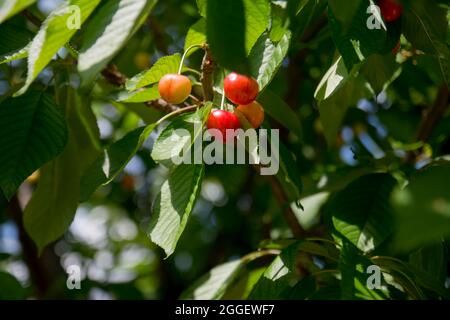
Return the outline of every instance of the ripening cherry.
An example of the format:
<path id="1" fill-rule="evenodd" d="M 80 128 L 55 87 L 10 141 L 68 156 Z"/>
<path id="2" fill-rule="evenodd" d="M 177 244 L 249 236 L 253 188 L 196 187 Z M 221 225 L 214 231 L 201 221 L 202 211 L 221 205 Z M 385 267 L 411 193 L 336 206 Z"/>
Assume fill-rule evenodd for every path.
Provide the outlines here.
<path id="1" fill-rule="evenodd" d="M 241 128 L 241 126 L 238 117 L 233 113 L 228 111 L 215 109 L 211 112 L 206 123 L 207 128 L 210 130 L 211 135 L 225 143 L 227 143 L 233 139 L 233 135 L 227 136 L 227 129 L 236 130 Z M 210 129 L 216 129 L 220 132 L 213 130 Z"/>
<path id="2" fill-rule="evenodd" d="M 399 4 L 397 0 L 380 0 L 378 3 L 383 19 L 387 22 L 391 22 L 396 20 L 401 16 L 403 8 L 401 4 Z"/>
<path id="3" fill-rule="evenodd" d="M 192 87 L 191 82 L 189 78 L 183 75 L 177 74 L 165 74 L 160 80 L 158 85 L 158 89 L 161 96 L 166 102 L 174 104 L 179 104 L 185 101 L 189 96 L 191 92 Z"/>
<path id="4" fill-rule="evenodd" d="M 252 126 L 255 129 L 261 126 L 261 125 L 264 120 L 264 109 L 258 102 L 254 101 L 252 103 L 245 105 L 240 105 L 235 109 L 237 110 L 243 114 L 248 121 Z"/>
<path id="5" fill-rule="evenodd" d="M 257 81 L 251 77 L 232 72 L 224 79 L 224 91 L 227 98 L 235 104 L 244 105 L 248 104 L 254 101 L 257 96 L 259 92 L 259 87 Z"/>

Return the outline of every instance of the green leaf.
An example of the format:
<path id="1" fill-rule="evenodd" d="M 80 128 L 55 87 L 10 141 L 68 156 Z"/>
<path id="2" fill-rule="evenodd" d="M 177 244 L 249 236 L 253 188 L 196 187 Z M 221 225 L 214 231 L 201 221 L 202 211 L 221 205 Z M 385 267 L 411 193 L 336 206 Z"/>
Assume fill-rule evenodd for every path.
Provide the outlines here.
<path id="1" fill-rule="evenodd" d="M 265 112 L 282 125 L 300 138 L 304 137 L 303 136 L 302 127 L 298 116 L 288 104 L 280 97 L 269 89 L 267 89 L 261 93 L 257 99 L 261 104 L 264 108 Z"/>
<path id="2" fill-rule="evenodd" d="M 368 24 L 371 14 L 367 14 L 368 4 L 374 5 L 374 0 L 364 1 L 351 0 L 355 4 L 343 6 L 334 1 L 329 7 L 328 14 L 330 27 L 332 32 L 332 36 L 337 48 L 341 54 L 348 70 L 352 70 L 354 66 L 374 53 L 385 54 L 389 53 L 393 47 L 397 44 L 401 31 L 401 23 L 399 20 L 391 23 L 386 26 L 379 16 L 373 15 L 380 24 L 379 28 L 368 29 Z M 349 21 L 350 16 L 354 17 Z M 334 9 L 339 9 L 335 13 Z"/>
<path id="3" fill-rule="evenodd" d="M 156 4 L 157 0 L 117 0 L 113 1 L 107 1 L 102 4 L 101 10 L 97 11 L 95 15 L 89 23 L 86 29 L 86 36 L 80 51 L 78 62 L 78 70 L 81 76 L 83 84 L 90 83 L 95 77 L 119 51 L 126 43 L 128 39 L 132 36 L 145 21 L 152 8 Z"/>
<path id="4" fill-rule="evenodd" d="M 63 149 L 67 141 L 67 129 L 62 112 L 49 95 L 40 92 L 32 91 L 20 98 L 9 98 L 0 103 L 0 186 L 6 198 L 10 199 L 24 180 L 45 163 L 56 157 Z"/>
<path id="5" fill-rule="evenodd" d="M 287 10 L 282 4 L 278 3 L 273 3 L 272 1 L 271 6 L 271 15 L 270 26 L 269 37 L 274 43 L 279 42 L 286 33 L 290 32 L 288 28 L 288 23 L 286 20 Z"/>
<path id="6" fill-rule="evenodd" d="M 381 92 L 386 90 L 391 83 L 400 75 L 401 70 L 400 65 L 396 63 L 394 54 L 381 55 L 377 54 L 372 54 L 374 55 L 369 56 L 360 70 L 365 79 L 366 79 L 374 92 L 375 95 L 377 95 Z"/>
<path id="7" fill-rule="evenodd" d="M 352 244 L 347 241 L 343 241 L 339 263 L 339 268 L 341 272 L 341 299 L 347 300 L 354 299 L 355 295 L 355 280 L 356 274 L 357 256 L 358 254 L 356 248 Z"/>
<path id="8" fill-rule="evenodd" d="M 316 282 L 314 276 L 309 275 L 311 276 L 307 276 L 299 281 L 292 289 L 289 294 L 288 299 L 291 300 L 305 300 L 309 298 L 316 290 Z"/>
<path id="9" fill-rule="evenodd" d="M 34 37 L 34 33 L 28 30 L 26 26 L 19 20 L 17 21 L 14 19 L 12 20 L 0 25 L 0 39 L 3 39 L 0 43 L 0 56 L 6 56 L 11 55 L 16 52 L 27 46 Z"/>
<path id="10" fill-rule="evenodd" d="M 23 10 L 27 7 L 31 5 L 37 1 L 35 0 L 5 0 L 0 3 L 0 23 L 1 23 Z"/>
<path id="11" fill-rule="evenodd" d="M 331 261 L 338 262 L 340 253 L 333 243 L 327 243 L 325 239 L 321 239 L 325 242 L 321 244 L 312 241 L 302 241 L 299 245 L 298 250 L 304 252 L 317 256 L 321 256 Z"/>
<path id="12" fill-rule="evenodd" d="M 319 103 L 329 98 L 339 90 L 345 84 L 349 77 L 349 75 L 344 63 L 342 57 L 339 57 L 331 67 L 330 67 L 321 80 L 314 94 L 314 96 Z"/>
<path id="13" fill-rule="evenodd" d="M 405 36 L 415 48 L 424 51 L 431 60 L 435 67 L 439 72 L 443 81 L 449 86 L 450 62 L 450 50 L 447 42 L 446 44 L 448 28 L 447 15 L 447 10 L 444 6 L 440 6 L 434 1 L 417 0 L 408 2 L 402 15 L 402 30 Z"/>
<path id="14" fill-rule="evenodd" d="M 4 290 L 0 290 L 0 300 L 20 300 L 26 298 L 26 292 L 20 283 L 15 277 L 8 273 L 4 272 L 0 272 L 0 287 Z"/>
<path id="15" fill-rule="evenodd" d="M 119 91 L 114 93 L 110 95 L 110 98 L 118 102 L 135 103 L 140 103 L 158 99 L 160 96 L 157 85 L 153 85 L 153 86 L 136 90 L 131 92 L 127 91 Z"/>
<path id="16" fill-rule="evenodd" d="M 287 196 L 289 202 L 294 202 L 297 207 L 303 209 L 302 205 L 300 204 L 300 200 L 303 187 L 302 182 L 300 178 L 300 173 L 298 169 L 297 163 L 293 156 L 291 152 L 285 145 L 280 142 L 279 145 L 279 159 L 276 159 L 276 155 L 272 155 L 272 161 L 279 161 L 280 169 L 276 175 L 284 191 Z"/>
<path id="17" fill-rule="evenodd" d="M 189 217 L 193 209 L 201 184 L 204 172 L 204 165 L 195 165 L 181 164 L 171 170 L 168 178 L 161 187 L 161 190 L 154 203 L 152 213 L 150 220 L 149 235 L 152 241 L 163 249 L 168 257 L 173 253 L 180 237 L 187 223 Z"/>
<path id="18" fill-rule="evenodd" d="M 283 250 L 268 267 L 255 285 L 250 294 L 249 299 L 261 300 L 266 299 L 282 299 L 285 295 L 291 291 L 291 286 L 298 277 L 296 269 L 297 254 L 299 243 L 296 242 Z"/>
<path id="19" fill-rule="evenodd" d="M 180 296 L 180 299 L 185 300 L 217 300 L 221 299 L 229 287 L 236 279 L 243 266 L 242 260 L 236 260 L 234 261 L 228 262 L 215 267 L 197 281 Z"/>
<path id="20" fill-rule="evenodd" d="M 281 65 L 288 51 L 291 37 L 291 33 L 288 31 L 283 35 L 278 43 L 275 45 L 265 32 L 260 38 L 259 38 L 252 50 L 249 57 L 250 63 L 250 73 L 258 82 L 261 93 L 265 88 L 273 79 Z"/>
<path id="21" fill-rule="evenodd" d="M 400 251 L 405 252 L 425 246 L 440 242 L 442 238 L 450 238 L 450 190 L 448 187 L 448 182 L 450 178 L 450 164 L 448 163 L 437 166 L 431 166 L 420 172 L 412 176 L 411 180 L 408 186 L 402 189 L 398 187 L 393 194 L 392 199 L 396 214 L 397 230 L 394 240 L 395 248 Z"/>
<path id="22" fill-rule="evenodd" d="M 228 287 L 225 293 L 221 299 L 224 300 L 242 300 L 247 299 L 252 289 L 261 276 L 265 270 L 265 266 L 256 269 L 250 268 L 246 268 L 242 271 L 238 273 L 236 278 Z"/>
<path id="23" fill-rule="evenodd" d="M 152 150 L 151 157 L 157 162 L 162 164 L 168 168 L 170 168 L 175 164 L 173 160 L 176 157 L 189 157 L 192 150 L 192 146 L 196 146 L 197 144 L 202 138 L 204 124 L 212 106 L 212 103 L 208 103 L 196 112 L 183 114 L 173 119 L 162 131 L 155 142 Z"/>
<path id="24" fill-rule="evenodd" d="M 156 126 L 156 124 L 152 124 L 147 126 L 136 129 L 126 135 L 121 139 L 117 141 L 107 148 L 103 150 L 101 154 L 86 171 L 81 180 L 81 192 L 80 201 L 87 201 L 95 190 L 102 185 L 105 185 L 109 183 L 117 176 L 136 153 Z"/>
<path id="25" fill-rule="evenodd" d="M 341 275 L 341 299 L 346 300 L 364 299 L 365 300 L 381 300 L 386 299 L 386 290 L 378 289 L 375 288 L 371 289 L 368 286 L 368 279 L 370 275 L 367 271 L 369 266 L 373 266 L 373 262 L 365 256 L 361 254 L 357 248 L 347 240 L 343 239 L 342 244 L 341 253 L 339 261 L 339 268 Z M 384 280 L 383 278 L 379 280 Z"/>
<path id="26" fill-rule="evenodd" d="M 202 17 L 206 17 L 207 9 L 207 0 L 196 0 L 196 2 L 199 13 Z"/>
<path id="27" fill-rule="evenodd" d="M 33 195 L 24 212 L 24 222 L 27 232 L 36 244 L 40 252 L 48 244 L 59 238 L 66 230 L 72 221 L 78 206 L 79 192 L 79 179 L 80 169 L 76 160 L 79 155 L 72 133 L 67 145 L 63 153 L 55 160 L 44 166 L 40 171 L 40 178 L 38 186 Z"/>
<path id="28" fill-rule="evenodd" d="M 80 7 L 80 23 L 83 23 L 89 16 L 101 0 L 71 0 L 62 4 L 49 15 L 43 23 L 39 31 L 34 38 L 29 48 L 30 55 L 28 57 L 28 72 L 25 84 L 15 95 L 20 95 L 25 92 L 40 72 L 45 68 L 61 47 L 67 43 L 75 33 L 77 29 L 70 29 L 66 26 L 73 14 L 69 7 L 73 5 Z"/>
<path id="29" fill-rule="evenodd" d="M 394 216 L 389 201 L 390 194 L 397 182 L 390 174 L 378 173 L 364 176 L 357 179 L 335 195 L 328 209 L 332 217 L 332 221 L 336 232 L 339 237 L 344 237 L 361 250 L 365 252 L 372 251 L 388 237 L 393 231 Z"/>
<path id="30" fill-rule="evenodd" d="M 340 56 L 335 63 L 330 68 L 322 79 L 317 88 L 315 93 L 315 97 L 319 104 L 319 108 L 320 118 L 326 139 L 329 146 L 335 145 L 336 138 L 347 110 L 351 106 L 356 104 L 358 100 L 365 96 L 364 80 L 360 77 L 356 77 L 354 73 L 349 74 L 344 64 L 343 60 Z"/>
<path id="31" fill-rule="evenodd" d="M 409 263 L 413 266 L 419 269 L 426 274 L 426 277 L 441 285 L 445 284 L 446 274 L 446 268 L 447 262 L 445 245 L 441 242 L 430 246 L 421 248 L 409 255 Z"/>
<path id="32" fill-rule="evenodd" d="M 141 72 L 130 79 L 126 81 L 126 90 L 133 91 L 148 85 L 156 83 L 166 74 L 171 73 L 177 73 L 178 71 L 181 60 L 181 57 L 178 53 L 173 55 L 161 57 L 149 70 Z"/>
<path id="33" fill-rule="evenodd" d="M 348 30 L 351 25 L 360 6 L 362 0 L 347 0 L 346 5 L 342 5 L 342 1 L 336 0 L 329 0 L 328 3 L 337 21 L 342 25 L 344 30 Z M 364 1 L 364 2 L 367 7 L 367 1 Z"/>
<path id="34" fill-rule="evenodd" d="M 307 28 L 313 23 L 317 21 L 324 13 L 328 5 L 328 0 L 293 0 L 288 2 L 288 7 L 287 9 L 289 17 L 289 26 L 293 33 L 294 38 L 303 36 Z"/>
<path id="35" fill-rule="evenodd" d="M 194 45 L 201 45 L 205 43 L 206 43 L 206 20 L 203 18 L 201 18 L 189 28 L 185 41 L 184 48 L 185 51 L 190 47 Z M 194 48 L 189 51 L 188 55 L 192 54 L 198 48 Z"/>
<path id="36" fill-rule="evenodd" d="M 218 0 L 209 0 L 207 3 L 207 39 L 214 57 L 223 68 L 234 70 L 241 73 L 247 74 L 249 71 L 249 63 L 247 57 L 259 37 L 268 28 L 270 13 L 270 7 L 267 0 L 229 0 L 225 2 Z"/>
<path id="37" fill-rule="evenodd" d="M 393 277 L 396 283 L 400 285 L 409 296 L 413 299 L 425 299 L 426 297 L 421 287 L 425 283 L 427 288 L 437 292 L 444 297 L 449 295 L 448 294 L 445 289 L 440 286 L 434 287 L 433 282 L 430 287 L 430 281 L 422 274 L 421 274 L 419 269 L 414 269 L 412 265 L 393 257 L 380 256 L 372 258 L 372 260 L 386 272 Z"/>
<path id="38" fill-rule="evenodd" d="M 291 204 L 291 208 L 298 220 L 303 229 L 308 230 L 317 225 L 320 221 L 320 212 L 322 207 L 329 198 L 329 192 L 321 192 L 316 194 L 305 197 L 301 199 L 302 206 L 305 208 L 302 210 L 294 203 Z"/>
<path id="39" fill-rule="evenodd" d="M 0 56 L 0 64 L 7 63 L 16 60 L 22 59 L 27 57 L 28 55 L 29 46 L 27 44 L 27 46 L 12 53 Z"/>
<path id="40" fill-rule="evenodd" d="M 39 252 L 47 245 L 60 237 L 67 230 L 75 215 L 80 195 L 80 184 L 81 174 L 87 166 L 98 154 L 98 148 L 92 143 L 92 139 L 85 124 L 86 104 L 82 103 L 72 88 L 59 87 L 60 91 L 67 90 L 60 98 L 65 100 L 66 116 L 69 127 L 69 135 L 68 142 L 63 152 L 54 160 L 44 166 L 40 171 L 40 177 L 38 186 L 24 211 L 24 225 L 27 232 L 37 245 Z"/>
<path id="41" fill-rule="evenodd" d="M 277 138 L 274 142 L 271 134 L 266 134 L 267 144 L 261 144 L 258 146 L 258 154 L 262 154 L 270 155 L 270 169 L 266 170 L 276 170 L 275 175 L 285 193 L 289 202 L 293 202 L 299 208 L 303 209 L 300 203 L 300 199 L 303 186 L 300 178 L 300 174 L 298 170 L 297 164 L 290 150 L 281 142 Z M 235 113 L 238 117 L 243 129 L 247 130 L 252 128 L 250 124 L 245 117 L 239 110 L 235 110 Z M 254 150 L 244 141 L 242 141 L 240 146 L 245 148 L 250 157 L 254 157 L 256 150 Z M 261 158 L 257 157 L 252 160 L 256 163 L 261 163 Z M 266 168 L 262 165 L 261 171 Z"/>
<path id="42" fill-rule="evenodd" d="M 97 157 L 100 153 L 101 148 L 100 143 L 100 131 L 97 124 L 97 120 L 92 109 L 92 99 L 88 96 L 78 94 L 72 86 L 70 80 L 71 72 L 66 66 L 61 69 L 56 71 L 54 78 L 57 89 L 55 93 L 55 100 L 58 105 L 65 106 L 67 122 L 71 131 L 75 133 L 77 145 L 82 155 L 79 160 L 80 168 L 80 172 L 84 172 L 87 168 Z"/>

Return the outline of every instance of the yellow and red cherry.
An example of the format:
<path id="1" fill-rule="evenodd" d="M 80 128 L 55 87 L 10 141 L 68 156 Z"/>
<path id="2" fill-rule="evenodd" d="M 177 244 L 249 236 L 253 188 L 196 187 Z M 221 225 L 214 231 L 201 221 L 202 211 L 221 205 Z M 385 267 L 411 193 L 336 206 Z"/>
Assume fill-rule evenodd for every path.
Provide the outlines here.
<path id="1" fill-rule="evenodd" d="M 228 143 L 234 139 L 234 134 L 227 134 L 227 130 L 236 130 L 241 128 L 241 126 L 238 117 L 234 113 L 224 110 L 220 110 L 216 109 L 211 111 L 211 112 L 206 123 L 207 128 L 208 128 L 211 135 L 220 140 L 224 143 Z M 215 128 L 217 130 L 211 130 Z"/>
<path id="2" fill-rule="evenodd" d="M 234 103 L 240 105 L 244 105 L 253 102 L 256 98 L 259 92 L 259 87 L 257 81 L 251 77 L 236 73 L 237 72 L 231 72 L 224 80 L 224 91 L 227 98 Z"/>
<path id="3" fill-rule="evenodd" d="M 396 20 L 401 16 L 403 8 L 401 4 L 396 0 L 380 0 L 378 1 L 378 5 L 380 8 L 381 14 L 383 18 L 386 22 L 391 22 Z"/>
<path id="4" fill-rule="evenodd" d="M 166 102 L 174 104 L 179 104 L 185 101 L 189 96 L 191 92 L 192 87 L 191 82 L 189 78 L 183 75 L 177 74 L 166 74 L 159 80 L 158 88 L 160 95 Z"/>
<path id="5" fill-rule="evenodd" d="M 252 127 L 256 129 L 256 128 L 260 127 L 264 120 L 264 109 L 258 102 L 254 101 L 249 104 L 245 105 L 240 105 L 235 109 L 237 110 L 243 114 L 247 120 L 252 126 Z"/>

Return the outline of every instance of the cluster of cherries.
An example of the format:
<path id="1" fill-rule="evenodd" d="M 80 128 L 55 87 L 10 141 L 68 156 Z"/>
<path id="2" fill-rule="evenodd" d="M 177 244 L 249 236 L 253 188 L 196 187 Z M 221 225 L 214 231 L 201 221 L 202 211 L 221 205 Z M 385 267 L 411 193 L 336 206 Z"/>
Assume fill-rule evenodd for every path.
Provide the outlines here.
<path id="1" fill-rule="evenodd" d="M 255 100 L 259 92 L 259 87 L 257 82 L 254 78 L 233 72 L 225 77 L 224 82 L 224 94 L 230 101 L 237 105 L 235 109 L 243 115 L 253 128 L 258 128 L 262 123 L 264 119 L 264 110 L 260 104 Z M 178 104 L 184 102 L 189 96 L 191 92 L 191 83 L 188 77 L 180 74 L 167 74 L 160 79 L 158 87 L 159 91 L 162 98 L 169 103 Z M 229 141 L 232 135 L 227 135 L 227 129 L 232 131 L 242 128 L 239 119 L 235 112 L 219 109 L 213 109 L 210 114 L 207 120 L 206 125 L 210 132 L 216 139 L 220 139 L 225 143 Z"/>
<path id="2" fill-rule="evenodd" d="M 254 78 L 233 72 L 225 77 L 224 82 L 224 94 L 230 101 L 237 105 L 236 110 L 241 113 L 254 128 L 258 128 L 262 123 L 264 119 L 264 110 L 260 104 L 255 100 L 259 92 L 259 86 Z M 189 78 L 180 74 L 167 74 L 160 79 L 158 87 L 159 91 L 162 98 L 169 103 L 179 104 L 185 101 L 191 93 L 192 86 Z M 211 133 L 217 138 L 221 138 L 223 142 L 228 142 L 227 130 L 236 130 L 241 128 L 241 124 L 236 113 L 221 109 L 214 109 L 210 114 L 206 124 Z M 384 20 L 387 22 L 392 22 L 396 20 L 401 16 L 403 8 L 396 0 L 378 0 L 377 2 Z M 396 47 L 392 50 L 394 54 L 399 50 L 400 44 L 399 42 Z"/>

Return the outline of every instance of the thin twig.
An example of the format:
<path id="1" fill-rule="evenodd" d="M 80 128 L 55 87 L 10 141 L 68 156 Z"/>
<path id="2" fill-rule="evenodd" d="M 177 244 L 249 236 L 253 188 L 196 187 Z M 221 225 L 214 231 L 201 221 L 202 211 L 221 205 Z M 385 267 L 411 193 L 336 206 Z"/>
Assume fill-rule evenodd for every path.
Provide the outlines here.
<path id="1" fill-rule="evenodd" d="M 290 206 L 290 202 L 286 196 L 284 191 L 281 185 L 275 176 L 266 176 L 268 181 L 272 188 L 275 198 L 281 207 L 284 218 L 290 229 L 292 233 L 295 238 L 304 238 L 307 234 L 300 224 L 295 214 L 292 210 Z M 260 166 L 255 164 L 256 165 L 251 166 L 260 174 Z"/>
<path id="2" fill-rule="evenodd" d="M 205 52 L 202 64 L 202 74 L 201 81 L 203 89 L 204 101 L 213 101 L 214 95 L 214 91 L 213 87 L 214 79 L 213 75 L 216 64 L 213 59 L 209 48 L 206 44 L 204 47 Z"/>
<path id="3" fill-rule="evenodd" d="M 42 263 L 42 258 L 39 258 L 36 246 L 25 230 L 23 222 L 23 211 L 16 195 L 10 201 L 8 212 L 11 218 L 17 226 L 19 238 L 25 263 L 29 269 L 30 275 L 36 287 L 36 293 L 38 297 L 43 297 L 47 291 L 50 285 L 49 275 L 46 271 Z"/>
<path id="4" fill-rule="evenodd" d="M 154 100 L 148 101 L 144 103 L 146 106 L 154 108 L 160 111 L 165 113 L 169 113 L 177 110 L 181 108 L 177 106 L 167 103 L 165 100 L 161 99 L 156 99 L 158 100 Z"/>
<path id="5" fill-rule="evenodd" d="M 450 101 L 449 88 L 444 84 L 440 86 L 434 103 L 424 114 L 418 130 L 416 136 L 417 141 L 427 142 L 431 136 L 433 131 L 436 126 L 445 115 L 448 110 L 450 106 Z M 421 154 L 423 152 L 423 148 L 419 148 L 421 149 L 410 151 L 408 154 L 406 159 L 407 163 L 415 163 L 417 159 Z"/>
<path id="6" fill-rule="evenodd" d="M 26 17 L 28 21 L 29 21 L 34 25 L 39 28 L 42 23 L 42 21 L 28 10 L 26 9 L 21 12 L 21 14 L 25 17 Z"/>
<path id="7" fill-rule="evenodd" d="M 106 80 L 110 83 L 116 86 L 120 87 L 125 85 L 127 78 L 127 77 L 118 70 L 117 66 L 113 64 L 109 64 L 105 69 L 103 69 L 101 73 Z"/>

